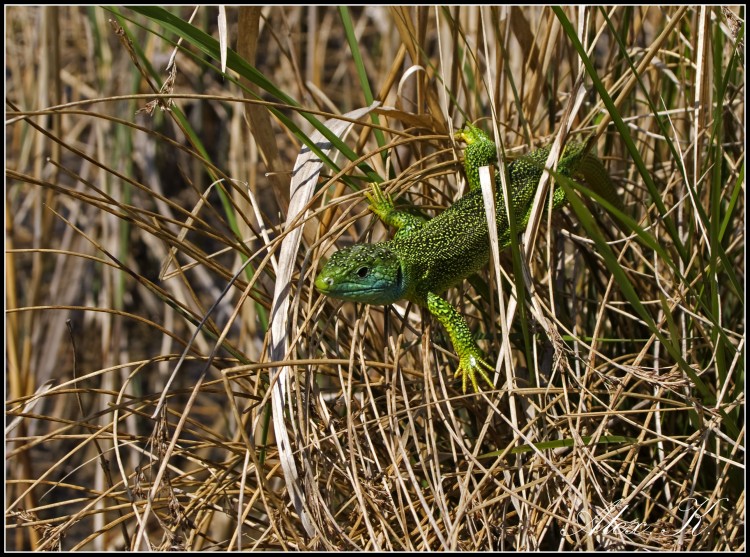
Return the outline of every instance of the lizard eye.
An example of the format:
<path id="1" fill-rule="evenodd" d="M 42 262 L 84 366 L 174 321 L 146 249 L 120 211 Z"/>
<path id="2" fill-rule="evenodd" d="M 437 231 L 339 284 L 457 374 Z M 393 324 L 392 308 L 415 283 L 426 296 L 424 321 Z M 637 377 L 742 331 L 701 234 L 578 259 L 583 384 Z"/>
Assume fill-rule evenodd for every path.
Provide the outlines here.
<path id="1" fill-rule="evenodd" d="M 369 273 L 369 268 L 367 267 L 362 267 L 358 269 L 357 274 L 360 278 L 366 278 Z"/>

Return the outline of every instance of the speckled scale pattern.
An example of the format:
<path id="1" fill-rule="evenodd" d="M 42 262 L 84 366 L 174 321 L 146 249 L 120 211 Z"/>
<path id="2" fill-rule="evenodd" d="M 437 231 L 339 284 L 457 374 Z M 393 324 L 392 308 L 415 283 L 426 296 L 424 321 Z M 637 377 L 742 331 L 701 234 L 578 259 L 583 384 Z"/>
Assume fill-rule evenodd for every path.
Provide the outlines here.
<path id="1" fill-rule="evenodd" d="M 315 285 L 319 291 L 331 297 L 373 304 L 389 304 L 405 298 L 428 308 L 447 330 L 459 358 L 456 376 L 461 378 L 464 393 L 469 380 L 476 392 L 480 390 L 477 377 L 492 385 L 489 375 L 494 369 L 484 360 L 463 317 L 445 300 L 438 295 L 484 266 L 489 258 L 489 238 L 478 168 L 494 163 L 497 157 L 495 144 L 480 130 L 471 125 L 456 134 L 456 138 L 467 143 L 464 164 L 470 192 L 433 219 L 426 221 L 396 210 L 390 197 L 384 194 L 376 184 L 367 195 L 373 212 L 385 223 L 396 227 L 398 231 L 392 240 L 376 244 L 360 244 L 341 250 L 333 255 L 316 278 Z M 527 224 L 531 205 L 551 147 L 545 147 L 532 152 L 508 164 L 508 185 L 518 230 L 523 230 Z M 598 159 L 584 153 L 581 144 L 572 144 L 564 150 L 556 172 L 572 177 L 581 174 L 593 189 L 609 200 L 619 201 L 609 177 Z M 503 197 L 500 177 L 496 176 L 496 216 L 500 245 L 504 248 L 510 241 L 510 230 Z M 553 194 L 553 207 L 557 208 L 565 202 L 564 190 L 557 188 Z"/>
<path id="2" fill-rule="evenodd" d="M 495 146 L 483 132 L 474 129 L 465 154 L 465 168 L 468 176 L 476 176 L 476 181 L 471 191 L 422 227 L 407 236 L 394 239 L 387 245 L 400 255 L 405 264 L 414 270 L 413 275 L 418 277 L 418 285 L 411 299 L 425 306 L 426 292 L 440 293 L 487 265 L 489 257 L 489 238 L 482 192 L 478 186 L 478 168 L 489 164 L 496 159 Z M 509 182 L 514 213 L 519 231 L 526 227 L 529 212 L 550 148 L 546 146 L 508 164 Z M 496 175 L 496 218 L 500 247 L 506 247 L 510 241 L 510 229 L 506 212 L 500 177 Z M 570 174 L 570 163 L 576 163 L 580 156 L 580 150 L 575 146 L 567 150 L 558 167 L 559 173 Z M 564 192 L 559 188 L 555 193 L 555 208 L 564 202 Z M 470 185 L 474 182 L 473 177 L 468 177 Z"/>
<path id="3" fill-rule="evenodd" d="M 403 268 L 401 258 L 386 242 L 377 244 L 358 244 L 334 253 L 316 278 L 315 287 L 323 293 L 336 298 L 373 304 L 389 304 L 403 298 Z"/>

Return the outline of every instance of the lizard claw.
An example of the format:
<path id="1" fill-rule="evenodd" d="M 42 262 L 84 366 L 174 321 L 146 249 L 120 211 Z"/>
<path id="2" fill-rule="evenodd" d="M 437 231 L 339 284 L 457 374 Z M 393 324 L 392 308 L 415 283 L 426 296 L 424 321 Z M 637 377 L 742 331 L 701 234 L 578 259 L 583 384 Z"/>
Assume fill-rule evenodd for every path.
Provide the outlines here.
<path id="1" fill-rule="evenodd" d="M 487 373 L 494 373 L 494 368 L 484 360 L 476 353 L 468 353 L 460 356 L 460 363 L 454 375 L 462 378 L 462 392 L 466 394 L 467 384 L 467 379 L 470 380 L 475 392 L 479 393 L 482 389 L 479 386 L 477 379 L 477 374 L 483 378 L 489 385 L 492 390 L 495 386 Z"/>

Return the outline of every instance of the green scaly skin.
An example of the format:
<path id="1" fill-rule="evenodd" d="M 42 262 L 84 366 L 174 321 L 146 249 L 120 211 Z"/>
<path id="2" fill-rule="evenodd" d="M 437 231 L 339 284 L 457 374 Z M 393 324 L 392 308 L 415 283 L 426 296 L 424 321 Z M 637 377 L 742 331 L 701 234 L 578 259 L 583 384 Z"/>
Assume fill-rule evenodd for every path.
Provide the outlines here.
<path id="1" fill-rule="evenodd" d="M 477 375 L 494 389 L 490 374 L 495 369 L 484 360 L 465 320 L 447 301 L 438 295 L 487 265 L 490 254 L 489 236 L 479 177 L 479 168 L 496 162 L 496 146 L 484 132 L 471 125 L 456 133 L 456 138 L 466 143 L 464 166 L 470 191 L 434 219 L 428 220 L 395 209 L 392 199 L 383 193 L 377 184 L 372 185 L 372 193 L 366 194 L 372 211 L 385 223 L 396 228 L 397 232 L 392 240 L 375 244 L 358 244 L 334 253 L 315 280 L 315 287 L 322 293 L 333 298 L 379 305 L 388 305 L 400 300 L 408 300 L 427 308 L 447 330 L 459 359 L 456 377 L 461 377 L 463 393 L 469 380 L 475 391 L 480 392 Z M 551 147 L 543 147 L 515 160 L 507 166 L 513 211 L 519 232 L 526 227 L 533 200 Z M 619 206 L 619 199 L 605 169 L 597 158 L 583 152 L 582 144 L 572 144 L 565 149 L 556 170 L 559 174 L 574 178 L 583 178 L 592 190 Z M 502 248 L 510 243 L 510 231 L 499 175 L 496 175 L 496 214 L 498 239 Z M 553 207 L 558 208 L 565 203 L 565 192 L 559 187 L 553 192 Z"/>

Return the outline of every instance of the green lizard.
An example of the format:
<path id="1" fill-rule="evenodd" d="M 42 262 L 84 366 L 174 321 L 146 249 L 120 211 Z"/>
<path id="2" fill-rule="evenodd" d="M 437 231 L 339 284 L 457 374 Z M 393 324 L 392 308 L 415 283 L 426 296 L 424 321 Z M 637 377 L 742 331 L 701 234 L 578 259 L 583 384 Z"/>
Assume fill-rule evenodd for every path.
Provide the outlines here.
<path id="1" fill-rule="evenodd" d="M 486 265 L 489 259 L 490 247 L 487 223 L 479 177 L 479 168 L 497 162 L 496 146 L 484 132 L 471 125 L 456 133 L 456 139 L 466 142 L 464 166 L 470 191 L 439 215 L 430 220 L 395 209 L 392 199 L 383 193 L 377 184 L 372 185 L 372 193 L 366 195 L 370 203 L 370 209 L 385 223 L 398 229 L 392 240 L 375 244 L 360 244 L 335 252 L 324 266 L 315 280 L 315 287 L 322 293 L 333 298 L 379 305 L 387 305 L 403 299 L 427 308 L 447 330 L 459 359 L 456 377 L 462 378 L 462 388 L 464 393 L 469 379 L 475 391 L 479 392 L 477 374 L 494 388 L 489 375 L 495 369 L 483 359 L 464 318 L 439 294 L 458 283 Z M 509 188 L 518 231 L 526 227 L 535 193 L 550 151 L 549 146 L 534 151 L 508 164 Z M 618 207 L 619 199 L 604 167 L 597 158 L 584 152 L 582 143 L 566 146 L 557 168 L 558 174 L 584 179 L 593 190 Z M 507 246 L 511 239 L 499 175 L 496 175 L 496 214 L 498 238 L 501 248 Z M 565 192 L 558 186 L 553 195 L 553 207 L 558 208 L 565 203 Z"/>

